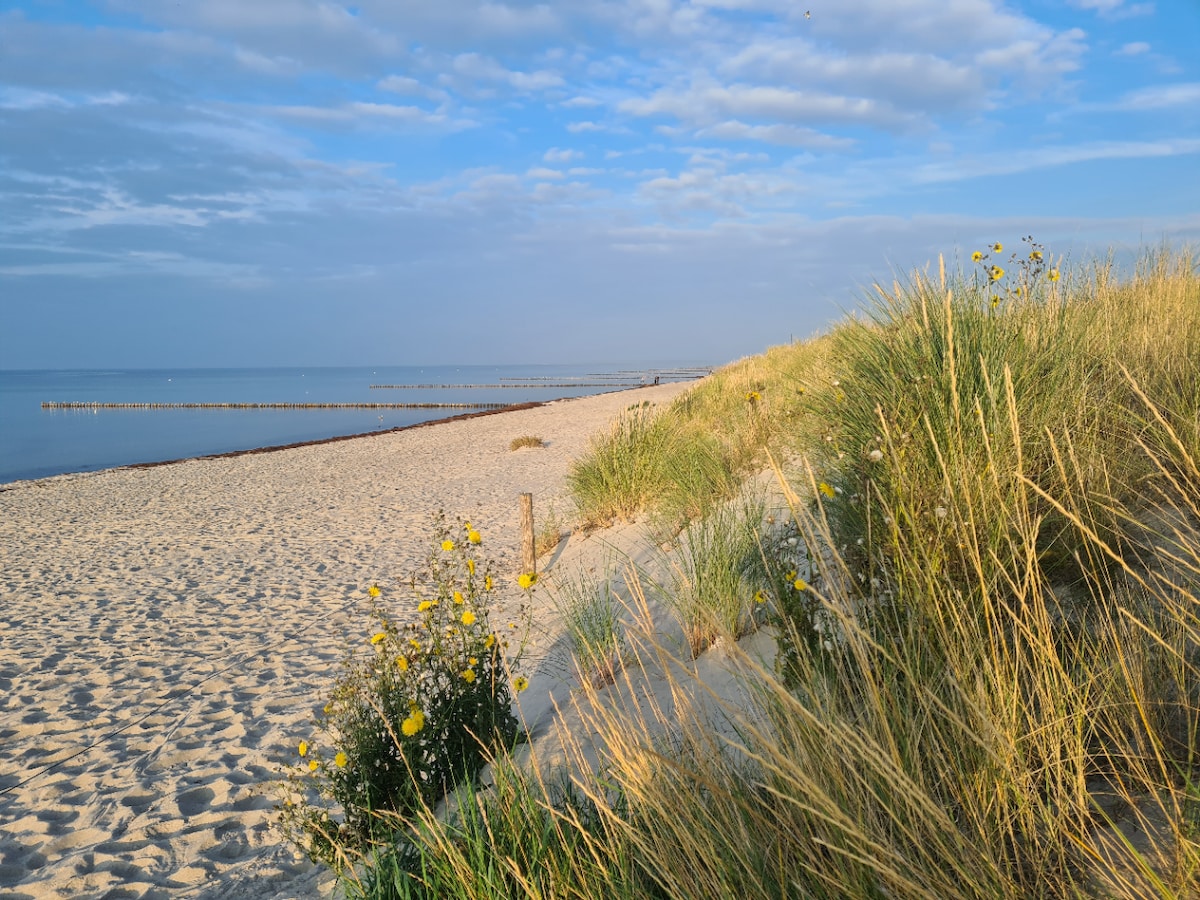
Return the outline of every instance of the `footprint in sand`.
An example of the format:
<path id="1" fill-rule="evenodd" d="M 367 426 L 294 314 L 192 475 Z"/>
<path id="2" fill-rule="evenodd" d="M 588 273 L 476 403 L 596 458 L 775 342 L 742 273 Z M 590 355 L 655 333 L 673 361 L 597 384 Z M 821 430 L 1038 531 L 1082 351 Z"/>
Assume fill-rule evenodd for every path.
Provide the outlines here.
<path id="1" fill-rule="evenodd" d="M 207 810 L 215 797 L 214 791 L 208 787 L 198 787 L 185 791 L 177 796 L 176 801 L 181 816 L 186 819 L 192 818 Z"/>

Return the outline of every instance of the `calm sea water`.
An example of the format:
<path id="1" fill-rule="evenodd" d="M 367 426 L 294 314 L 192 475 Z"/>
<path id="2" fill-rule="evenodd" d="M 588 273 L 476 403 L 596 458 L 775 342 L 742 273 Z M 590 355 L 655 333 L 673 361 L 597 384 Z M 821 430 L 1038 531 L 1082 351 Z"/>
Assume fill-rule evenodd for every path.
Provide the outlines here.
<path id="1" fill-rule="evenodd" d="M 616 386 L 588 387 L 575 382 L 613 380 L 618 374 L 638 384 L 643 373 L 651 382 L 657 373 L 664 382 L 681 378 L 679 370 L 658 367 L 590 366 L 457 366 L 411 367 L 40 371 L 0 370 L 0 483 L 147 462 L 170 460 L 369 432 L 453 416 L 470 410 L 285 409 L 281 410 L 215 409 L 117 409 L 47 410 L 42 402 L 157 403 L 393 403 L 516 403 L 582 396 L 613 390 Z M 538 387 L 497 389 L 445 388 L 393 390 L 371 388 L 372 384 L 443 385 L 489 384 L 531 382 Z"/>

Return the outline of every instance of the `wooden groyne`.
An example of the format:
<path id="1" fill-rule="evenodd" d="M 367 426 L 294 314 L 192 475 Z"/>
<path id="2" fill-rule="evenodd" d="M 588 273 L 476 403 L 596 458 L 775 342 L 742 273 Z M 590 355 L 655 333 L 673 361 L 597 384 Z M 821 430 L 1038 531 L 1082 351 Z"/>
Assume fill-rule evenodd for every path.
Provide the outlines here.
<path id="1" fill-rule="evenodd" d="M 498 410 L 507 408 L 510 404 L 498 403 L 387 403 L 361 402 L 339 403 L 269 403 L 148 402 L 56 402 L 41 402 L 41 408 L 59 410 L 102 409 L 294 409 L 298 410 L 321 409 L 453 409 Z"/>
<path id="2" fill-rule="evenodd" d="M 369 389 L 467 389 L 471 390 L 482 389 L 536 389 L 594 387 L 607 387 L 618 388 L 639 386 L 636 382 L 568 382 L 556 383 L 548 382 L 526 383 L 459 384 L 371 384 Z"/>

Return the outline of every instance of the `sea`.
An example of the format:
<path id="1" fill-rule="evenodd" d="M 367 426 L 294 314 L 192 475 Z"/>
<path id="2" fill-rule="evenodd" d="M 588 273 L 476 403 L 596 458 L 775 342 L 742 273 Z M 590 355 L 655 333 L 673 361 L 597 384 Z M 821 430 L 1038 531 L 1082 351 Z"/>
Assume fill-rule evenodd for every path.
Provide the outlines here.
<path id="1" fill-rule="evenodd" d="M 0 370 L 0 483 L 285 445 L 380 431 L 476 412 L 488 404 L 517 404 L 631 389 L 645 383 L 691 380 L 710 371 L 706 365 L 586 365 L 480 365 L 272 368 L 48 370 Z M 342 406 L 342 404 L 438 404 L 435 408 L 375 408 Z M 287 404 L 281 408 L 251 408 L 251 404 Z"/>

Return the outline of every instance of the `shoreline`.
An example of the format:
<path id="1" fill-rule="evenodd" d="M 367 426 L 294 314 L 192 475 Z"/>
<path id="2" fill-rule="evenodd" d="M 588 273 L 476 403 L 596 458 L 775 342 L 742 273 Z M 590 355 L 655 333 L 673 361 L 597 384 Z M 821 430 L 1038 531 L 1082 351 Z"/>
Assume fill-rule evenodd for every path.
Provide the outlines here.
<path id="1" fill-rule="evenodd" d="M 127 469 L 146 469 L 201 460 L 232 458 L 249 455 L 271 453 L 364 438 L 376 437 L 439 425 L 532 409 L 549 405 L 646 389 L 656 385 L 633 385 L 615 390 L 581 396 L 510 404 L 498 409 L 487 409 L 431 419 L 416 423 L 375 430 L 279 444 L 272 444 L 242 449 L 178 457 L 162 460 L 129 463 L 90 470 L 74 470 L 31 478 L 17 479 L 0 483 L 0 494 L 22 485 L 50 481 L 57 479 L 94 476 L 106 472 Z M 668 383 L 688 387 L 696 381 Z"/>
<path id="2" fill-rule="evenodd" d="M 272 789 L 330 688 L 344 652 L 372 633 L 366 588 L 377 581 L 389 606 L 408 602 L 407 577 L 426 558 L 433 514 L 467 518 L 484 534 L 484 553 L 495 563 L 499 583 L 497 625 L 519 605 L 519 493 L 533 492 L 539 518 L 566 509 L 569 464 L 632 402 L 624 390 L 311 442 L 11 483 L 0 491 L 0 771 L 0 891 L 9 896 L 100 896 L 110 891 L 238 898 L 319 896 L 324 873 L 296 858 L 273 831 Z M 528 675 L 540 690 L 564 664 L 552 609 L 539 607 Z M 677 384 L 639 389 L 639 401 L 668 402 L 691 385 Z M 539 434 L 546 447 L 509 451 L 512 437 Z"/>

